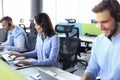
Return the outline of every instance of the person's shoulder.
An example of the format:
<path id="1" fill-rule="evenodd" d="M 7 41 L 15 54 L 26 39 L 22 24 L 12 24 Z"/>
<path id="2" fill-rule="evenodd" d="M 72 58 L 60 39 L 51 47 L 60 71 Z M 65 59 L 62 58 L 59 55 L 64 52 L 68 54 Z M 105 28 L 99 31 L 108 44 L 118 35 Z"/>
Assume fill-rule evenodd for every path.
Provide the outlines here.
<path id="1" fill-rule="evenodd" d="M 15 24 L 15 28 L 13 32 L 15 38 L 16 37 L 20 35 L 23 35 L 23 33 L 26 34 L 25 32 L 20 26 L 16 25 Z"/>
<path id="2" fill-rule="evenodd" d="M 56 34 L 50 37 L 54 37 L 52 38 L 57 37 L 59 36 Z"/>
<path id="3" fill-rule="evenodd" d="M 104 34 L 101 34 L 97 36 L 96 39 L 100 39 L 105 37 Z"/>
<path id="4" fill-rule="evenodd" d="M 15 27 L 15 32 L 19 32 L 23 29 L 18 25 L 14 25 Z"/>
<path id="5" fill-rule="evenodd" d="M 51 35 L 51 39 L 59 39 L 58 35 L 56 34 L 52 36 Z"/>
<path id="6" fill-rule="evenodd" d="M 105 36 L 104 34 L 101 34 L 97 36 L 94 41 L 98 41 L 96 42 L 101 41 L 107 38 Z"/>

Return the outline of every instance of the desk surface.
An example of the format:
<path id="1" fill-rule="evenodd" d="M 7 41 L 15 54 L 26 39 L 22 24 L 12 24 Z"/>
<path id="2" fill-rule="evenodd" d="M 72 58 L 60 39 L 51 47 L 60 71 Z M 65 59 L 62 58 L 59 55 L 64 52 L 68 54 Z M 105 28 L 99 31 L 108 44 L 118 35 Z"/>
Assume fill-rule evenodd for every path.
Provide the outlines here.
<path id="1" fill-rule="evenodd" d="M 34 80 L 29 76 L 32 74 L 38 73 L 37 69 L 41 69 L 47 71 L 45 70 L 49 70 L 55 73 L 59 76 L 67 80 L 80 80 L 80 77 L 71 73 L 67 72 L 57 68 L 53 67 L 29 67 L 31 68 L 27 68 L 18 70 L 18 72 L 22 74 L 22 75 L 27 77 L 28 80 Z"/>
<path id="2" fill-rule="evenodd" d="M 29 76 L 36 73 L 38 73 L 38 68 L 46 71 L 47 70 L 53 71 L 52 72 L 57 74 L 59 76 L 66 79 L 67 80 L 80 80 L 80 77 L 71 73 L 65 71 L 55 67 L 44 67 L 46 66 L 42 67 L 32 67 L 16 70 L 15 70 L 11 68 L 10 67 L 8 64 L 1 59 L 0 60 L 0 80 L 34 80 Z"/>
<path id="3" fill-rule="evenodd" d="M 65 73 L 61 73 L 57 75 L 60 76 L 66 79 L 67 80 L 80 80 L 80 77 L 76 75 L 72 74 L 68 72 L 63 72 Z"/>
<path id="4" fill-rule="evenodd" d="M 93 42 L 94 41 L 96 37 L 83 36 L 79 36 L 79 38 L 83 41 L 89 42 Z M 57 36 L 61 37 L 65 37 L 65 34 L 60 34 Z"/>
<path id="5" fill-rule="evenodd" d="M 82 41 L 91 42 L 92 43 L 95 39 L 96 37 L 83 36 L 80 36 L 80 38 Z"/>

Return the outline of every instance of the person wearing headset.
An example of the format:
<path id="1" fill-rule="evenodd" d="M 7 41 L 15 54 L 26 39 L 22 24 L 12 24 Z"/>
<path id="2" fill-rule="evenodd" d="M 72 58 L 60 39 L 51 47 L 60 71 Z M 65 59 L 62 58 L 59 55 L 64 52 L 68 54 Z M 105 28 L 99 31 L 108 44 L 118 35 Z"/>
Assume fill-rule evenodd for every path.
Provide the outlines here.
<path id="1" fill-rule="evenodd" d="M 93 43 L 91 54 L 90 60 L 88 66 L 85 71 L 82 77 L 81 76 L 81 80 L 95 80 L 97 76 L 100 76 L 100 80 L 120 80 L 120 48 L 120 5 L 118 1 L 116 0 L 102 0 L 100 3 L 95 6 L 92 10 L 95 14 L 96 18 L 97 24 L 99 28 L 103 33 L 98 36 Z"/>
<path id="2" fill-rule="evenodd" d="M 49 17 L 46 13 L 38 13 L 38 14 L 34 16 L 34 20 L 35 28 L 36 29 L 38 34 L 37 33 L 36 45 L 35 50 L 31 51 L 32 52 L 27 52 L 24 54 L 18 54 L 10 53 L 10 56 L 15 55 L 16 57 L 14 58 L 21 57 L 27 57 L 25 58 L 37 57 L 37 60 L 33 61 L 20 61 L 15 64 L 19 64 L 29 65 L 36 66 L 52 66 L 59 67 L 58 55 L 59 47 L 59 38 L 54 29 L 53 30 L 53 26 Z"/>
<path id="3" fill-rule="evenodd" d="M 28 47 L 28 41 L 26 32 L 19 26 L 18 25 L 14 25 L 11 17 L 7 16 L 3 17 L 0 21 L 0 22 L 3 28 L 3 30 L 8 31 L 8 34 L 6 42 L 2 43 L 0 46 L 0 50 L 8 51 L 12 51 L 21 52 L 27 51 Z"/>

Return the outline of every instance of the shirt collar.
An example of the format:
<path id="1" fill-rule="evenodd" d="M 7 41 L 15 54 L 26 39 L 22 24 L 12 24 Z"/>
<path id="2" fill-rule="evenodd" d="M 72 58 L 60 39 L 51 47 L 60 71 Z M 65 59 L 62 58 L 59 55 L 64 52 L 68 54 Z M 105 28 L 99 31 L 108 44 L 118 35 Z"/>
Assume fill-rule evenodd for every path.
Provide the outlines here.
<path id="1" fill-rule="evenodd" d="M 118 41 L 120 41 L 120 32 L 118 35 L 113 38 L 112 39 L 113 44 L 114 43 Z"/>
<path id="2" fill-rule="evenodd" d="M 38 33 L 38 36 L 42 38 L 42 34 L 44 33 Z M 49 37 L 47 35 L 45 39 L 48 39 Z"/>

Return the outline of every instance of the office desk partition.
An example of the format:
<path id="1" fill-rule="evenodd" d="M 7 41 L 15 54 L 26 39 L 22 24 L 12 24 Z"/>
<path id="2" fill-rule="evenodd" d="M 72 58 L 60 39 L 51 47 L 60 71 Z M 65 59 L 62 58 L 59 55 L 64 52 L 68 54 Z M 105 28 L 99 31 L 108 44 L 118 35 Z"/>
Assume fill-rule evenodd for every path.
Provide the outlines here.
<path id="1" fill-rule="evenodd" d="M 1 59 L 0 60 L 0 80 L 27 80 L 27 78 L 26 78 L 16 71 L 10 68 L 8 64 Z"/>

